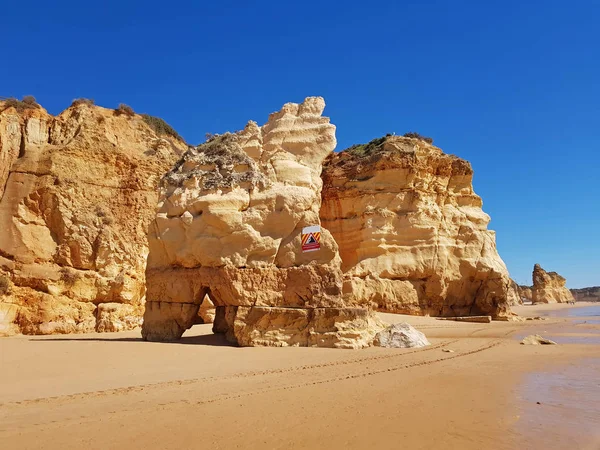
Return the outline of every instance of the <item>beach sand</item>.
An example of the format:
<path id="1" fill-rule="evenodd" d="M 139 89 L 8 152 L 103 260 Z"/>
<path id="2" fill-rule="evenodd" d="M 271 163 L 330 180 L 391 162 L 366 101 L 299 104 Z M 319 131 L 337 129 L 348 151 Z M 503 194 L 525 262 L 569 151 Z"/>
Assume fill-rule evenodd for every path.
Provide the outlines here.
<path id="1" fill-rule="evenodd" d="M 0 339 L 0 447 L 4 449 L 229 449 L 233 448 L 290 449 L 362 449 L 374 447 L 421 449 L 600 449 L 600 429 L 595 409 L 600 403 L 600 323 L 566 315 L 567 305 L 520 306 L 514 310 L 522 316 L 557 315 L 542 321 L 475 323 L 440 321 L 433 318 L 380 314 L 388 323 L 407 321 L 425 333 L 433 345 L 420 349 L 384 349 L 344 350 L 309 348 L 235 348 L 211 333 L 211 325 L 197 325 L 187 332 L 180 343 L 150 343 L 141 341 L 139 330 L 123 333 L 55 336 L 22 336 Z M 536 332 L 559 342 L 556 346 L 520 346 L 518 338 Z"/>

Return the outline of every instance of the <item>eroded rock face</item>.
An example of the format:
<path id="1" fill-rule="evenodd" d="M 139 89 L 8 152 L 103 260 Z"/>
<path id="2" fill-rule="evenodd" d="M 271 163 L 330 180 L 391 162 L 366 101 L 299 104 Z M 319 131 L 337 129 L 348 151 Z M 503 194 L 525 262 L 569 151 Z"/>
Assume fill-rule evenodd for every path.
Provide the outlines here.
<path id="1" fill-rule="evenodd" d="M 574 301 L 573 294 L 566 287 L 566 279 L 555 272 L 546 272 L 539 264 L 535 264 L 532 276 L 533 276 L 532 299 L 533 303 L 564 303 Z"/>
<path id="2" fill-rule="evenodd" d="M 251 121 L 240 133 L 217 136 L 195 149 L 189 150 L 162 180 L 157 214 L 149 230 L 149 253 L 147 271 L 147 301 L 142 334 L 146 340 L 177 340 L 193 322 L 204 296 L 208 294 L 217 307 L 214 330 L 225 333 L 228 339 L 240 345 L 359 347 L 366 346 L 376 330 L 372 325 L 373 318 L 366 310 L 346 307 L 341 294 L 343 282 L 337 243 L 325 227 L 320 230 L 320 251 L 302 252 L 301 232 L 304 227 L 320 226 L 321 181 L 322 162 L 336 146 L 335 127 L 322 114 L 325 104 L 322 98 L 312 97 L 300 104 L 288 103 L 262 127 Z"/>
<path id="3" fill-rule="evenodd" d="M 139 325 L 145 293 L 144 269 L 147 252 L 147 227 L 154 214 L 159 179 L 188 147 L 183 141 L 158 135 L 137 115 L 131 117 L 85 103 L 73 105 L 55 118 L 40 107 L 19 111 L 0 103 L 0 276 L 8 280 L 9 292 L 0 293 L 0 325 L 3 334 L 23 333 L 40 334 L 123 330 Z"/>
<path id="4" fill-rule="evenodd" d="M 490 217 L 482 211 L 482 200 L 473 192 L 472 181 L 473 172 L 469 163 L 455 156 L 445 154 L 439 149 L 419 139 L 388 135 L 367 145 L 330 155 L 324 166 L 323 177 L 324 182 L 321 221 L 338 243 L 344 277 L 343 291 L 345 303 L 373 307 L 383 311 L 441 316 L 482 315 L 501 316 L 507 314 L 510 304 L 518 301 L 506 268 L 496 249 L 494 232 L 487 229 Z"/>

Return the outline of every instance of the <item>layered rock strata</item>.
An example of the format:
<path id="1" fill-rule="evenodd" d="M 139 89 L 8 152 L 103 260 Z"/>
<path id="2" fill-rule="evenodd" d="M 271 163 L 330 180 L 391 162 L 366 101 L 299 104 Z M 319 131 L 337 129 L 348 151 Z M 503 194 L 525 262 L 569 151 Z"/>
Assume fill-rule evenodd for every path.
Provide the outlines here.
<path id="1" fill-rule="evenodd" d="M 566 286 L 566 279 L 557 273 L 555 272 L 546 272 L 539 264 L 535 264 L 532 275 L 533 279 L 532 296 L 533 303 L 565 303 L 574 301 L 573 295 Z"/>
<path id="2" fill-rule="evenodd" d="M 229 340 L 239 345 L 314 346 L 356 348 L 368 345 L 381 326 L 366 308 L 348 308 L 342 296 L 343 281 L 337 244 L 326 228 L 320 228 L 320 250 L 303 252 L 302 230 L 307 227 L 320 227 L 322 161 L 336 148 L 335 127 L 322 114 L 325 104 L 322 98 L 311 97 L 301 104 L 287 103 L 280 112 L 271 114 L 267 123 L 261 127 L 250 121 L 242 132 L 215 136 L 197 148 L 187 152 L 161 182 L 157 215 L 149 230 L 149 250 L 147 272 L 147 298 L 142 335 L 147 340 L 177 340 L 196 320 L 201 302 L 207 294 L 217 307 L 213 330 L 224 333 Z"/>
<path id="3" fill-rule="evenodd" d="M 355 146 L 338 154 L 331 154 L 324 165 L 321 221 L 337 241 L 342 262 L 343 280 L 343 295 L 345 303 L 399 313 L 442 316 L 489 315 L 496 317 L 508 314 L 510 304 L 516 302 L 516 293 L 505 266 L 496 249 L 494 232 L 487 228 L 490 218 L 482 209 L 482 199 L 474 193 L 472 184 L 473 170 L 468 162 L 452 155 L 445 154 L 438 148 L 420 139 L 389 135 L 365 145 Z"/>
<path id="4" fill-rule="evenodd" d="M 0 103 L 0 334 L 43 334 L 100 331 L 119 331 L 141 325 L 145 292 L 144 274 L 147 251 L 147 227 L 154 214 L 159 179 L 188 148 L 180 139 L 159 135 L 138 115 L 119 114 L 115 111 L 95 106 L 88 102 L 76 102 L 55 118 L 38 106 L 18 110 L 12 105 Z"/>
<path id="5" fill-rule="evenodd" d="M 576 301 L 600 302 L 600 286 L 594 286 L 596 287 L 591 287 L 576 289 L 571 289 L 571 293 L 572 293 Z"/>

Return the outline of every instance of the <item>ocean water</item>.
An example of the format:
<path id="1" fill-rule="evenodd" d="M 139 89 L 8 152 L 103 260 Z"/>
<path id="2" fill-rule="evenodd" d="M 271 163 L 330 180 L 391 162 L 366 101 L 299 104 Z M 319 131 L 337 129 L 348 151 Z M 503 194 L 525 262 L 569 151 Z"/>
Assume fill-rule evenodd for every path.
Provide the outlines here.
<path id="1" fill-rule="evenodd" d="M 584 318 L 586 319 L 576 320 L 573 322 L 575 325 L 580 324 L 587 324 L 600 325 L 600 304 L 583 307 L 571 308 L 563 310 L 556 311 L 552 311 L 549 315 L 563 317 L 580 318 Z M 579 340 L 581 341 L 576 343 L 585 343 L 587 342 Z"/>
<path id="2" fill-rule="evenodd" d="M 554 370 L 532 373 L 527 376 L 518 392 L 524 406 L 517 427 L 519 434 L 524 436 L 523 448 L 532 448 L 582 450 L 600 450 L 600 350 L 597 358 L 584 359 Z M 540 333 L 560 344 L 591 344 L 600 345 L 600 304 L 590 306 L 566 309 L 548 312 L 550 316 L 571 318 L 572 326 L 560 333 Z"/>
<path id="3" fill-rule="evenodd" d="M 550 371 L 533 373 L 527 376 L 518 394 L 524 405 L 517 427 L 517 432 L 524 437 L 523 448 L 533 448 L 581 450 L 585 449 L 596 450 L 600 449 L 600 358 L 582 360 L 577 364 Z"/>
<path id="4" fill-rule="evenodd" d="M 594 305 L 583 307 L 570 308 L 565 310 L 556 311 L 557 315 L 563 316 L 574 317 L 600 317 L 600 304 Z"/>

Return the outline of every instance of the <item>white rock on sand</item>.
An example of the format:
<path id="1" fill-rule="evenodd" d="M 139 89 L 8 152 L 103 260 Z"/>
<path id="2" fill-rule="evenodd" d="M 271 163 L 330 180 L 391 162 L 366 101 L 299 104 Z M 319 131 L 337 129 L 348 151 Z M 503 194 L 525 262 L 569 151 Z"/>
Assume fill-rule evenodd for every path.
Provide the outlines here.
<path id="1" fill-rule="evenodd" d="M 553 341 L 536 334 L 537 335 L 530 335 L 524 338 L 521 342 L 522 345 L 556 345 L 557 343 Z"/>
<path id="2" fill-rule="evenodd" d="M 377 346 L 391 348 L 416 348 L 431 345 L 424 334 L 407 323 L 396 323 L 381 331 L 376 335 L 372 345 Z"/>

